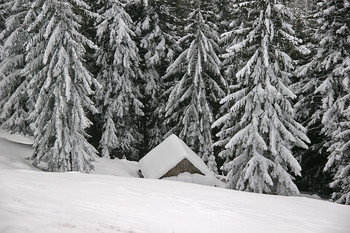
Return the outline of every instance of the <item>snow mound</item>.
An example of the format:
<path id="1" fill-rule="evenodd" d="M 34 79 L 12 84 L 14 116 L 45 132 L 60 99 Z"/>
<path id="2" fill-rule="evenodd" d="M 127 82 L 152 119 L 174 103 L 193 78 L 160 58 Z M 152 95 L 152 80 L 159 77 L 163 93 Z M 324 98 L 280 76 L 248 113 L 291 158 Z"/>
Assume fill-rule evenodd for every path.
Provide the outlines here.
<path id="1" fill-rule="evenodd" d="M 162 179 L 169 180 L 178 181 L 182 182 L 199 184 L 204 185 L 211 186 L 215 186 L 224 187 L 225 185 L 224 183 L 220 184 L 218 184 L 218 180 L 216 179 L 214 179 L 210 176 L 204 176 L 196 173 L 192 174 L 187 172 L 180 173 L 180 174 L 176 176 L 166 177 Z"/>
<path id="2" fill-rule="evenodd" d="M 98 158 L 96 162 L 93 164 L 96 168 L 90 173 L 93 174 L 97 174 L 110 175 L 128 177 L 140 177 L 139 172 L 139 166 L 137 162 L 133 161 L 129 161 L 124 159 L 120 160 L 120 159 Z"/>
<path id="3" fill-rule="evenodd" d="M 300 191 L 300 196 L 303 197 L 305 197 L 315 199 L 322 200 L 322 199 L 319 195 L 311 193 L 301 192 Z"/>
<path id="4" fill-rule="evenodd" d="M 22 144 L 32 145 L 34 141 L 32 140 L 34 139 L 18 134 L 11 134 L 0 128 L 0 138 L 3 138 L 9 141 L 10 141 Z"/>
<path id="5" fill-rule="evenodd" d="M 32 149 L 30 145 L 22 144 L 17 143 L 3 138 L 0 138 L 0 169 L 19 169 L 38 170 L 26 159 L 29 158 L 32 154 Z"/>

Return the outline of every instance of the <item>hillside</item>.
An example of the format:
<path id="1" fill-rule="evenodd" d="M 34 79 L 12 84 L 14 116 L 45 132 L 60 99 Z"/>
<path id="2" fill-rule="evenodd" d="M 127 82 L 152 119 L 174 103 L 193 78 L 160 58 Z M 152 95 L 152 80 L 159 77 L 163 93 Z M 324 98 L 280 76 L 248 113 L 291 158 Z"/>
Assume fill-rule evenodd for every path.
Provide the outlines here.
<path id="1" fill-rule="evenodd" d="M 350 207 L 329 202 L 302 197 L 288 197 L 256 194 L 166 180 L 141 179 L 134 177 L 137 170 L 137 163 L 117 160 L 111 161 L 102 160 L 98 163 L 96 172 L 101 174 L 61 173 L 46 173 L 32 167 L 26 159 L 31 153 L 31 146 L 16 142 L 12 142 L 0 137 L 0 233 L 32 232 L 39 233 L 72 232 L 93 233 L 98 232 L 113 233 L 117 232 L 140 233 L 193 233 L 270 232 L 347 233 L 350 228 Z"/>

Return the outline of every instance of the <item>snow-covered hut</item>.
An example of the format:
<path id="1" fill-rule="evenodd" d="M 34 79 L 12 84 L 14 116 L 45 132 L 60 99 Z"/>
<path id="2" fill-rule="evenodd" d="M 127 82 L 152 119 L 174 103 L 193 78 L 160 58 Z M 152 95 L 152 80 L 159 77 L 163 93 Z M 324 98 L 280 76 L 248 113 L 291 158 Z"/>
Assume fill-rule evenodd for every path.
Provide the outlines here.
<path id="1" fill-rule="evenodd" d="M 167 179 L 215 186 L 220 186 L 219 182 L 203 161 L 179 138 L 176 135 L 172 134 L 142 158 L 139 162 L 140 169 L 144 178 L 163 179 Z"/>

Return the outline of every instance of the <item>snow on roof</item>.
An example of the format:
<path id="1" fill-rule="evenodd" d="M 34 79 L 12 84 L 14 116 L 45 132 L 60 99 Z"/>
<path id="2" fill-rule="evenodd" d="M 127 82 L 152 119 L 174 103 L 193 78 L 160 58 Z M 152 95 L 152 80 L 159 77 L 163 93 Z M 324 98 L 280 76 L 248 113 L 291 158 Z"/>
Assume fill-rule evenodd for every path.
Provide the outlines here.
<path id="1" fill-rule="evenodd" d="M 212 172 L 209 169 L 203 161 L 179 138 L 176 135 L 172 134 L 161 143 L 153 149 L 147 154 L 139 161 L 139 165 L 143 175 L 146 178 L 152 178 L 157 179 L 161 177 L 185 158 L 187 159 L 197 168 L 205 175 L 213 176 Z"/>

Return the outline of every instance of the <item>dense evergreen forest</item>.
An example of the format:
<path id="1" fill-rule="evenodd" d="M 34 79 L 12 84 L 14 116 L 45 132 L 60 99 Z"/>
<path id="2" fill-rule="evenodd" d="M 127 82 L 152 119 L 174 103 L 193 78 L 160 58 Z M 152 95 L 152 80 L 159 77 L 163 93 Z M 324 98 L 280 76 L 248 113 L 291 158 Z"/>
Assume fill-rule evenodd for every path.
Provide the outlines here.
<path id="1" fill-rule="evenodd" d="M 138 160 L 172 133 L 177 135 L 198 154 L 214 173 L 226 176 L 228 188 L 246 191 L 282 195 L 295 195 L 302 191 L 315 193 L 343 204 L 350 204 L 350 0 L 192 0 L 0 0 L 0 126 L 10 132 L 34 136 L 32 164 L 46 163 L 48 171 L 71 171 L 90 172 L 97 156 Z"/>

